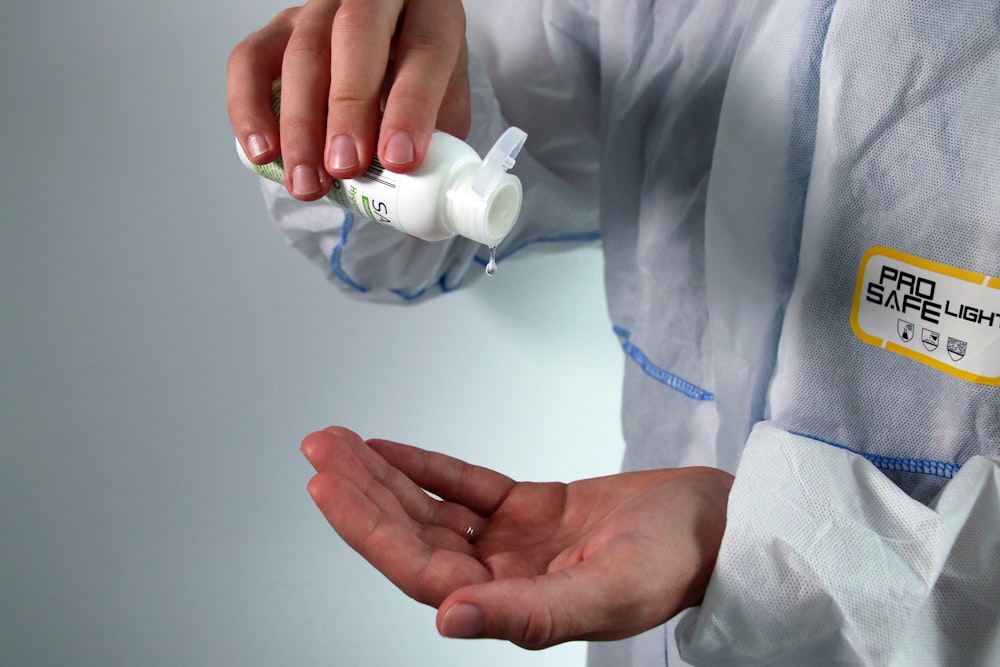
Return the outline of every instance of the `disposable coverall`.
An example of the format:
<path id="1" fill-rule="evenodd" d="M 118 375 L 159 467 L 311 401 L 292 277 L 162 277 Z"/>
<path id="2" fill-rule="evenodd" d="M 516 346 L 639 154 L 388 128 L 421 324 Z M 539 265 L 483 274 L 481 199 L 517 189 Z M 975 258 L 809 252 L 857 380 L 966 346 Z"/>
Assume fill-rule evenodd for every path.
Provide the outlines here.
<path id="1" fill-rule="evenodd" d="M 722 548 L 703 605 L 665 626 L 623 642 L 591 645 L 594 665 L 727 664 L 1000 664 L 1000 130 L 1000 6 L 993 0 L 882 0 L 644 0 L 529 0 L 467 2 L 472 57 L 473 129 L 468 141 L 483 153 L 510 123 L 524 128 L 530 137 L 515 169 L 526 190 L 521 220 L 499 250 L 499 257 L 598 242 L 604 249 L 609 313 L 625 355 L 623 422 L 627 469 L 710 464 L 736 473 Z M 298 203 L 274 183 L 263 185 L 276 224 L 348 292 L 395 301 L 411 301 L 466 285 L 481 276 L 486 249 L 463 239 L 434 243 L 419 242 L 323 203 Z"/>

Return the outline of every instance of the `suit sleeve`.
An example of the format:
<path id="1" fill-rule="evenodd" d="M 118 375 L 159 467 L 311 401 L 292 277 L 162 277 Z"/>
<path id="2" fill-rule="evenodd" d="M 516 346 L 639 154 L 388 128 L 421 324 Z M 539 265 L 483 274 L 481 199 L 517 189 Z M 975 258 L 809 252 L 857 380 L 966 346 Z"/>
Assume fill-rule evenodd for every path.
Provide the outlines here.
<path id="1" fill-rule="evenodd" d="M 769 421 L 755 426 L 742 459 L 730 499 L 728 525 L 715 570 L 702 606 L 683 619 L 677 633 L 683 657 L 694 665 L 827 665 L 1000 664 L 1000 459 L 978 456 L 967 461 L 928 506 L 909 497 L 865 458 L 857 454 L 788 432 Z"/>

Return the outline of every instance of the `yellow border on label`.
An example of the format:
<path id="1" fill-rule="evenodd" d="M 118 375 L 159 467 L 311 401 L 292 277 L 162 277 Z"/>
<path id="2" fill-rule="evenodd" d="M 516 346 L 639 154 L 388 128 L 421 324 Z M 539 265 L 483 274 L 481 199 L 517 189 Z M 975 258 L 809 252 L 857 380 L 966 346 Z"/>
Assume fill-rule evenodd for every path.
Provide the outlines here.
<path id="1" fill-rule="evenodd" d="M 853 303 L 851 313 L 851 327 L 857 337 L 867 344 L 890 351 L 936 369 L 952 376 L 969 382 L 991 386 L 1000 386 L 1000 377 L 986 377 L 958 369 L 928 355 L 867 333 L 861 329 L 859 322 L 860 301 L 862 296 L 864 275 L 868 264 L 873 256 L 879 255 L 932 272 L 962 280 L 978 286 L 1000 290 L 1000 278 L 980 274 L 911 255 L 888 247 L 876 246 L 869 249 L 863 256 L 859 266 Z"/>

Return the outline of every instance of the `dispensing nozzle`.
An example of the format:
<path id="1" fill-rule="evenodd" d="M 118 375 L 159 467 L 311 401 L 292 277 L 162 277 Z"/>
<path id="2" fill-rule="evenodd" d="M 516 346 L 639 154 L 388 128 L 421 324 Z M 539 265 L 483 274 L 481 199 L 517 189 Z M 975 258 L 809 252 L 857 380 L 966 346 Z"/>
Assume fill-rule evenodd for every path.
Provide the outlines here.
<path id="1" fill-rule="evenodd" d="M 474 193 L 483 200 L 487 199 L 495 190 L 502 175 L 514 166 L 516 157 L 522 148 L 527 138 L 526 132 L 516 127 L 510 127 L 498 139 L 483 160 L 482 164 L 475 172 L 472 177 L 471 188 Z"/>

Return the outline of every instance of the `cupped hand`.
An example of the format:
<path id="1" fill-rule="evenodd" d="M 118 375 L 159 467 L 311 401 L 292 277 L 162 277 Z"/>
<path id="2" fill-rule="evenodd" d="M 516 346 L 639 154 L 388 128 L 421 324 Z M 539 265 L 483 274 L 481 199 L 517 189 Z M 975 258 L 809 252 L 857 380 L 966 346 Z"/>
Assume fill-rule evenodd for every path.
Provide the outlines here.
<path id="1" fill-rule="evenodd" d="M 265 27 L 247 37 L 230 52 L 227 73 L 227 103 L 232 127 L 246 154 L 256 164 L 266 164 L 281 155 L 284 161 L 287 187 L 295 198 L 315 200 L 327 192 L 333 178 L 348 178 L 360 175 L 369 165 L 376 150 L 383 165 L 403 174 L 420 166 L 435 127 L 464 139 L 469 129 L 469 92 L 464 10 L 460 0 L 309 0 L 305 5 L 282 11 Z M 269 106 L 273 80 L 282 78 L 282 101 L 280 129 Z"/>
<path id="2" fill-rule="evenodd" d="M 315 502 L 337 533 L 399 588 L 415 599 L 438 608 L 437 627 L 444 636 L 501 638 L 533 650 L 576 639 L 603 640 L 621 639 L 654 627 L 702 599 L 724 531 L 731 475 L 711 468 L 687 468 L 628 473 L 564 484 L 517 482 L 497 472 L 441 454 L 382 440 L 365 440 L 347 429 L 333 427 L 306 437 L 301 449 L 317 471 L 308 488 Z"/>

